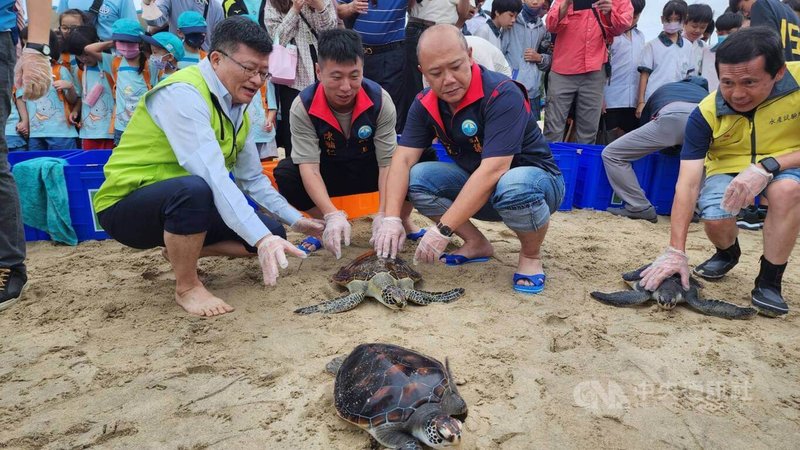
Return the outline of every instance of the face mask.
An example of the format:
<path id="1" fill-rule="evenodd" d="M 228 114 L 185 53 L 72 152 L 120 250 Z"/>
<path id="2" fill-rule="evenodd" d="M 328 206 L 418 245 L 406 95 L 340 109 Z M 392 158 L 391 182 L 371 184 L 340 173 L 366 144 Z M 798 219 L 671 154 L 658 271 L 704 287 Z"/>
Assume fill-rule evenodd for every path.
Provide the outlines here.
<path id="1" fill-rule="evenodd" d="M 140 54 L 139 43 L 121 42 L 117 41 L 115 45 L 117 53 L 123 57 L 127 59 L 131 59 L 135 58 Z"/>
<path id="2" fill-rule="evenodd" d="M 156 56 L 158 55 L 151 55 L 149 59 L 151 66 L 158 71 L 166 69 L 169 63 L 163 59 L 167 55 Z"/>
<path id="3" fill-rule="evenodd" d="M 663 27 L 664 32 L 668 34 L 674 34 L 679 32 L 682 28 L 682 24 L 679 22 L 670 22 L 664 24 Z"/>
<path id="4" fill-rule="evenodd" d="M 200 48 L 205 40 L 205 33 L 190 33 L 185 35 L 184 40 L 185 43 L 194 48 Z"/>
<path id="5" fill-rule="evenodd" d="M 724 36 L 718 36 L 718 38 L 717 45 L 722 44 L 724 40 L 729 36 L 726 35 L 722 35 Z"/>

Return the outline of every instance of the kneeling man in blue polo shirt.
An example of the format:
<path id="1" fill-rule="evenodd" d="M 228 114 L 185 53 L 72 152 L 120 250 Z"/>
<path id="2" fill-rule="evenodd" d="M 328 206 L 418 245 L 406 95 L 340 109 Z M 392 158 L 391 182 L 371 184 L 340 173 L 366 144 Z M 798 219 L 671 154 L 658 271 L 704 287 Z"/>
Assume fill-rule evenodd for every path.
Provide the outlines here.
<path id="1" fill-rule="evenodd" d="M 375 238 L 375 250 L 384 257 L 394 257 L 404 241 L 405 234 L 398 216 L 406 195 L 420 212 L 438 224 L 421 238 L 414 257 L 415 262 L 432 263 L 438 261 L 451 265 L 485 261 L 494 254 L 491 242 L 469 221 L 471 217 L 481 220 L 502 221 L 517 234 L 521 243 L 518 267 L 513 279 L 513 289 L 527 293 L 540 293 L 544 288 L 545 279 L 540 251 L 552 213 L 556 211 L 564 195 L 563 178 L 530 110 L 526 89 L 505 76 L 488 70 L 474 63 L 466 41 L 458 29 L 450 25 L 436 25 L 425 31 L 419 40 L 418 51 L 420 69 L 431 86 L 419 94 L 411 107 L 399 146 L 393 157 L 388 178 L 386 216 Z M 418 162 L 423 150 L 435 136 L 444 145 L 455 164 L 440 162 Z M 464 240 L 464 245 L 451 254 L 443 253 L 454 233 Z"/>

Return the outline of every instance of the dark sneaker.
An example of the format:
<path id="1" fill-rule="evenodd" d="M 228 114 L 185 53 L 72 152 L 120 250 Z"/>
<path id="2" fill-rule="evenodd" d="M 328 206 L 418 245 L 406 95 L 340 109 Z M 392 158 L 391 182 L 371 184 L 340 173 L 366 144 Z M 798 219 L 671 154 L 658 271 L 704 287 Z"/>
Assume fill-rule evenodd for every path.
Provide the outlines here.
<path id="1" fill-rule="evenodd" d="M 26 276 L 18 270 L 6 268 L 0 268 L 0 311 L 1 311 L 13 305 L 20 299 L 27 280 Z"/>
<path id="2" fill-rule="evenodd" d="M 652 206 L 640 211 L 631 211 L 623 207 L 617 208 L 607 208 L 606 211 L 614 215 L 625 217 L 638 220 L 646 220 L 654 223 L 658 222 L 657 214 L 653 206 Z"/>
<path id="3" fill-rule="evenodd" d="M 788 306 L 785 302 L 779 290 L 769 285 L 763 285 L 755 288 L 752 292 L 752 297 L 751 304 L 763 315 L 771 317 L 778 317 L 784 315 L 788 312 Z"/>
<path id="4" fill-rule="evenodd" d="M 767 214 L 767 210 L 763 208 L 759 208 L 755 206 L 749 206 L 740 212 L 737 218 L 737 226 L 742 229 L 753 230 L 758 230 L 763 228 L 764 222 Z"/>
<path id="5" fill-rule="evenodd" d="M 726 274 L 737 264 L 739 259 L 721 251 L 717 251 L 712 257 L 696 267 L 693 272 L 702 278 L 709 280 L 714 280 L 722 278 Z"/>

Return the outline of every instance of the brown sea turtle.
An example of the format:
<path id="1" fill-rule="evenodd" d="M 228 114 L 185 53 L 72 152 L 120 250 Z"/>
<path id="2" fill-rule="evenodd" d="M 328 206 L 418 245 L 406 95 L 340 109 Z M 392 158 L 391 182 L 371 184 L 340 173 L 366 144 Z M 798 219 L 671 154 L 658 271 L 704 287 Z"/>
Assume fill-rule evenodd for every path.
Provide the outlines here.
<path id="1" fill-rule="evenodd" d="M 650 265 L 648 264 L 634 271 L 622 274 L 623 280 L 634 290 L 611 293 L 591 292 L 591 296 L 600 302 L 614 306 L 628 306 L 641 305 L 652 299 L 663 309 L 672 310 L 677 304 L 685 302 L 692 308 L 704 314 L 727 319 L 750 319 L 758 313 L 755 309 L 748 307 L 740 307 L 734 304 L 717 300 L 701 299 L 699 293 L 703 285 L 694 278 L 690 276 L 690 286 L 688 290 L 684 289 L 679 275 L 674 275 L 664 280 L 655 291 L 646 291 L 639 282 L 642 278 L 641 273 Z"/>
<path id="2" fill-rule="evenodd" d="M 462 287 L 443 292 L 429 292 L 414 289 L 414 284 L 422 279 L 421 275 L 415 271 L 401 258 L 390 259 L 378 257 L 373 249 L 356 258 L 351 264 L 341 268 L 333 277 L 334 282 L 348 289 L 349 293 L 316 305 L 301 308 L 293 311 L 298 314 L 327 313 L 339 313 L 356 307 L 367 297 L 372 297 L 391 309 L 403 309 L 409 301 L 419 305 L 427 305 L 431 303 L 449 303 L 461 297 L 465 293 Z"/>
<path id="3" fill-rule="evenodd" d="M 336 358 L 327 365 L 327 370 L 336 375 L 334 391 L 334 404 L 339 417 L 369 432 L 378 443 L 391 449 L 421 450 L 423 445 L 435 448 L 459 445 L 461 437 L 462 424 L 467 416 L 467 405 L 458 392 L 446 359 L 444 365 L 432 358 L 402 347 L 389 344 L 374 343 L 358 345 L 348 356 Z"/>

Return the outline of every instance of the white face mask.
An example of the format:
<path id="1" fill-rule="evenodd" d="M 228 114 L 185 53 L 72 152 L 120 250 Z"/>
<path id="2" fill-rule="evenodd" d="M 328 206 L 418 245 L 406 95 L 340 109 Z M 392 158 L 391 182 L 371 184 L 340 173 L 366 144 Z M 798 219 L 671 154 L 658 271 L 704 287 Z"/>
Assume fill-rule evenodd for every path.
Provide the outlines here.
<path id="1" fill-rule="evenodd" d="M 679 22 L 670 22 L 663 24 L 663 29 L 665 33 L 670 34 L 674 34 L 678 32 L 682 29 L 682 24 Z"/>

